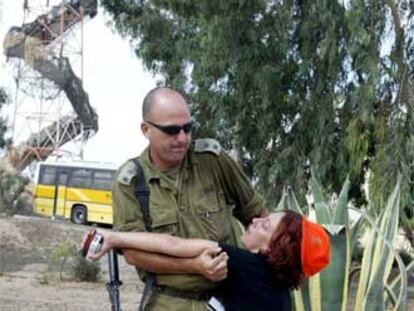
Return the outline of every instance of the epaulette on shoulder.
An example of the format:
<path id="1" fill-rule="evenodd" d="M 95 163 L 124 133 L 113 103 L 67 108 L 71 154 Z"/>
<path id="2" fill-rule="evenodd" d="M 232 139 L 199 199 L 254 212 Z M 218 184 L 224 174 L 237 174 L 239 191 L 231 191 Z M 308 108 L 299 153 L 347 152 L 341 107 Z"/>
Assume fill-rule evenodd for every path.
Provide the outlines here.
<path id="1" fill-rule="evenodd" d="M 222 148 L 218 141 L 214 139 L 208 138 L 204 138 L 206 139 L 199 139 L 195 140 L 194 149 L 194 151 L 198 153 L 209 152 L 219 155 L 222 149 Z"/>
<path id="2" fill-rule="evenodd" d="M 120 170 L 117 178 L 117 182 L 118 182 L 125 185 L 130 185 L 133 178 L 134 177 L 137 175 L 137 168 L 135 164 L 131 160 L 127 162 L 120 168 Z"/>

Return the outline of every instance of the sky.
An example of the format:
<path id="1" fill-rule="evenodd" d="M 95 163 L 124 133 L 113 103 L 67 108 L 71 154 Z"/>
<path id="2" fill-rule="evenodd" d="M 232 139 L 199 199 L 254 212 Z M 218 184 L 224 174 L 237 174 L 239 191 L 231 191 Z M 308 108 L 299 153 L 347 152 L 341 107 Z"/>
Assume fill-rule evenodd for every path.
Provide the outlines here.
<path id="1" fill-rule="evenodd" d="M 83 159 L 87 161 L 110 162 L 119 165 L 126 160 L 139 154 L 145 147 L 147 143 L 140 131 L 141 111 L 141 103 L 146 93 L 156 85 L 156 80 L 151 73 L 145 71 L 139 59 L 134 55 L 134 51 L 127 39 L 122 38 L 104 23 L 110 19 L 104 13 L 102 8 L 98 7 L 98 15 L 84 24 L 84 54 L 83 58 L 84 70 L 83 80 L 84 88 L 89 95 L 90 104 L 95 108 L 99 117 L 99 131 L 83 146 Z M 23 0 L 0 0 L 0 37 L 1 41 L 0 70 L 0 86 L 5 87 L 12 99 L 8 107 L 0 112 L 2 116 L 6 116 L 11 125 L 14 113 L 14 107 L 13 98 L 15 97 L 14 82 L 12 75 L 12 64 L 6 62 L 3 52 L 2 44 L 7 31 L 12 25 L 21 26 L 23 19 Z M 32 126 L 28 126 L 26 118 L 16 118 L 15 142 L 24 141 L 30 133 Z M 35 109 L 35 104 L 26 99 L 18 106 L 18 110 L 26 110 Z M 62 148 L 78 152 L 80 144 L 70 144 Z M 37 0 L 29 0 L 29 4 L 37 4 L 47 1 Z M 51 5 L 61 2 L 50 0 Z M 79 59 L 74 62 L 80 63 Z"/>

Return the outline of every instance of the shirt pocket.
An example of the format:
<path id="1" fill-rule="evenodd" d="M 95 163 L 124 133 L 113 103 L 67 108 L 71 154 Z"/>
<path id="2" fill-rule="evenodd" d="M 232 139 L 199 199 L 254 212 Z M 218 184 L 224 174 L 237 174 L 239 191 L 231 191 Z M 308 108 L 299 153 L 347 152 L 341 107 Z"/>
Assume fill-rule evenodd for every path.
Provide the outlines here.
<path id="1" fill-rule="evenodd" d="M 151 202 L 151 209 L 150 213 L 152 224 L 152 230 L 155 232 L 168 234 L 172 235 L 176 235 L 178 232 L 178 218 L 176 210 L 170 206 L 165 204 L 160 204 L 155 202 Z"/>
<path id="2" fill-rule="evenodd" d="M 211 187 L 207 187 L 199 197 L 194 202 L 194 208 L 199 217 L 203 228 L 209 239 L 217 241 L 226 241 L 231 233 L 231 206 L 226 203 L 223 192 L 221 190 L 217 190 Z"/>

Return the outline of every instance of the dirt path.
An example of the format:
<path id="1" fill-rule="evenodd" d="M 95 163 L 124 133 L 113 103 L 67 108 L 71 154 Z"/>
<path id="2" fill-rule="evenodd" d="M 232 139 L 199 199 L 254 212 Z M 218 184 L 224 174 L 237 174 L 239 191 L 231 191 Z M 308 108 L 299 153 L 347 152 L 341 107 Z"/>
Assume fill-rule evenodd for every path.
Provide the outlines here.
<path id="1" fill-rule="evenodd" d="M 13 310 L 71 310 L 75 311 L 90 310 L 111 310 L 105 284 L 108 280 L 107 258 L 101 260 L 102 273 L 100 281 L 96 283 L 65 281 L 59 281 L 58 277 L 52 278 L 45 273 L 50 253 L 55 247 L 64 242 L 71 242 L 78 245 L 83 235 L 90 227 L 73 225 L 65 222 L 54 221 L 44 218 L 18 216 L 10 218 L 0 218 L 0 310 L 4 311 Z M 142 289 L 142 285 L 137 276 L 134 269 L 126 264 L 121 256 L 119 256 L 120 279 L 124 282 L 120 289 L 120 293 L 123 311 L 136 310 Z"/>

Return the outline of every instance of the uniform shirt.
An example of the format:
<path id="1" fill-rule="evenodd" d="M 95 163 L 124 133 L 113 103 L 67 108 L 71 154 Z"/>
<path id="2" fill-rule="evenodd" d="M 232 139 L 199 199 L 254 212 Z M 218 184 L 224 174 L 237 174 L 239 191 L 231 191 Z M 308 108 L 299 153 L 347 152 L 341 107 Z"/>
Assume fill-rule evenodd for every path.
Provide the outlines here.
<path id="1" fill-rule="evenodd" d="M 261 311 L 291 311 L 291 304 L 290 293 L 288 289 L 279 287 L 274 277 L 274 272 L 262 255 L 252 253 L 246 250 L 220 243 L 221 248 L 229 255 L 228 266 L 228 275 L 226 279 L 221 282 L 217 290 L 217 295 L 225 308 L 226 311 L 250 311 L 254 310 Z"/>
<path id="2" fill-rule="evenodd" d="M 259 214 L 264 207 L 263 199 L 254 191 L 248 179 L 238 166 L 226 153 L 221 151 L 218 144 L 210 144 L 211 140 L 207 140 L 208 144 L 202 144 L 198 143 L 194 149 L 190 148 L 177 171 L 161 172 L 151 163 L 147 149 L 140 155 L 140 160 L 150 192 L 149 208 L 152 221 L 152 228 L 154 232 L 165 233 L 186 238 L 198 238 L 236 244 L 240 231 L 233 215 L 245 224 L 255 215 Z M 128 161 L 117 171 L 113 189 L 114 226 L 118 231 L 144 231 L 144 224 L 139 204 L 134 194 L 136 171 L 135 163 Z M 200 275 L 168 274 L 157 274 L 157 284 L 183 289 L 204 289 L 211 288 L 213 284 Z M 143 271 L 139 271 L 141 278 Z"/>

